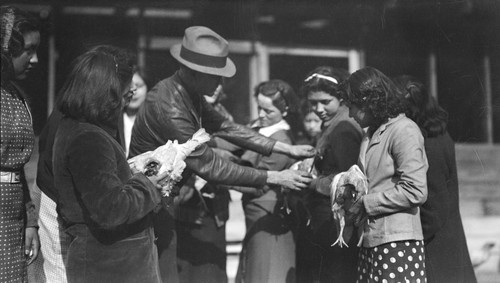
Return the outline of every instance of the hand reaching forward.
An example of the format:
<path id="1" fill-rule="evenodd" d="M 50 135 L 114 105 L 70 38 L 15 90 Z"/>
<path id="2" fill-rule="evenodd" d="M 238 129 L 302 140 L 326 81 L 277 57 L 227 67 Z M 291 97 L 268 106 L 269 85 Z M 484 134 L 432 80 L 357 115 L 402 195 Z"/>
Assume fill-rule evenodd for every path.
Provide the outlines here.
<path id="1" fill-rule="evenodd" d="M 274 152 L 281 153 L 288 155 L 294 158 L 301 159 L 315 156 L 316 155 L 316 151 L 314 147 L 310 145 L 291 145 L 281 142 L 277 141 L 273 149 Z"/>
<path id="2" fill-rule="evenodd" d="M 291 148 L 290 155 L 295 158 L 307 158 L 312 157 L 316 155 L 316 151 L 314 147 L 309 145 L 293 145 L 295 146 L 291 146 Z"/>
<path id="3" fill-rule="evenodd" d="M 312 179 L 311 175 L 309 173 L 293 170 L 287 169 L 289 170 L 277 171 L 268 171 L 267 184 L 280 185 L 286 188 L 297 190 L 303 189 L 307 188 Z"/>

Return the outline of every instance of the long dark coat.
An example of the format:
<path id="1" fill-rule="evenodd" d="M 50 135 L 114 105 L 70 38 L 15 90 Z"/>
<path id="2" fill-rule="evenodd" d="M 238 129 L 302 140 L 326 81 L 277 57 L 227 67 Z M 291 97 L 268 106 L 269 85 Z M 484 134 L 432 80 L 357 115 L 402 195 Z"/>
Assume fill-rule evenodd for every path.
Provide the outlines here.
<path id="1" fill-rule="evenodd" d="M 427 278 L 429 283 L 435 282 L 444 283 L 451 282 L 455 283 L 462 282 L 467 283 L 476 282 L 474 271 L 470 259 L 463 227 L 459 209 L 459 193 L 454 143 L 447 133 L 436 137 L 425 139 L 425 147 L 429 165 L 427 176 L 428 186 L 428 200 L 421 208 L 421 218 L 425 243 Z"/>

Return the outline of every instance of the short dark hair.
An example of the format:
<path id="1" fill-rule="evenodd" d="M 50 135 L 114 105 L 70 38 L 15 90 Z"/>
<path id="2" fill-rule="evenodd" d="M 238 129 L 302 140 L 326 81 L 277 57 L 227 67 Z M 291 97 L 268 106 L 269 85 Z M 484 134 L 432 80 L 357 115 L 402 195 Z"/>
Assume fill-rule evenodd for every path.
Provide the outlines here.
<path id="1" fill-rule="evenodd" d="M 261 83 L 255 88 L 254 93 L 255 98 L 260 94 L 261 94 L 267 97 L 271 98 L 273 105 L 282 112 L 287 112 L 287 114 L 284 118 L 291 127 L 291 131 L 294 137 L 302 131 L 301 115 L 300 108 L 299 99 L 297 95 L 291 86 L 286 82 L 282 80 L 276 79 L 271 80 L 267 81 Z"/>
<path id="2" fill-rule="evenodd" d="M 1 69 L 2 81 L 9 80 L 14 77 L 14 72 L 12 64 L 12 59 L 20 56 L 24 50 L 24 35 L 30 32 L 39 32 L 40 30 L 39 20 L 29 13 L 16 7 L 10 6 L 0 6 L 1 20 L 1 34 L 2 38 L 1 55 Z M 7 40 L 9 42 L 3 42 Z"/>
<path id="3" fill-rule="evenodd" d="M 272 99 L 273 105 L 277 107 L 281 112 L 289 111 L 293 112 L 297 112 L 299 107 L 298 97 L 293 89 L 289 84 L 284 81 L 278 79 L 275 79 L 260 83 L 255 89 L 254 94 L 255 98 L 260 94 L 261 94 Z"/>
<path id="4" fill-rule="evenodd" d="M 349 73 L 347 70 L 340 68 L 336 68 L 329 66 L 320 66 L 309 72 L 303 83 L 301 92 L 303 97 L 307 98 L 308 93 L 322 91 L 327 93 L 339 99 L 341 98 L 340 92 L 342 89 L 339 85 L 349 77 Z"/>
<path id="5" fill-rule="evenodd" d="M 403 91 L 405 97 L 409 103 L 407 112 L 407 116 L 417 123 L 421 130 L 424 137 L 434 137 L 445 133 L 446 131 L 448 119 L 448 114 L 444 109 L 440 107 L 436 99 L 428 94 L 427 89 L 423 83 L 415 77 L 408 75 L 402 75 L 393 79 L 394 83 Z"/>
<path id="6" fill-rule="evenodd" d="M 102 45 L 93 48 L 76 58 L 72 68 L 68 77 L 59 93 L 58 108 L 64 114 L 75 119 L 98 125 L 105 125 L 116 129 L 119 116 L 123 107 L 123 94 L 130 85 L 133 74 L 133 60 L 131 55 L 123 49 L 108 45 Z"/>
<path id="7" fill-rule="evenodd" d="M 365 67 L 355 72 L 349 77 L 345 83 L 345 87 L 344 98 L 347 103 L 358 106 L 362 109 L 370 111 L 374 118 L 374 123 L 369 129 L 372 134 L 379 126 L 388 121 L 389 118 L 393 118 L 406 111 L 407 107 L 407 103 L 400 89 L 395 85 L 393 81 L 380 71 L 372 67 Z"/>

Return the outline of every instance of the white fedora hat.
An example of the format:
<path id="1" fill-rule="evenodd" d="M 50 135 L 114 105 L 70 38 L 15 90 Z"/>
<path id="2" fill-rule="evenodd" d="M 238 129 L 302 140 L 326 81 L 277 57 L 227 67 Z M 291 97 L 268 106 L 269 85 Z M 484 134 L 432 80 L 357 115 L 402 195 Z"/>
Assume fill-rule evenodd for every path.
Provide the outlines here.
<path id="1" fill-rule="evenodd" d="M 227 41 L 209 28 L 201 26 L 194 26 L 186 29 L 183 39 L 182 44 L 177 44 L 171 47 L 170 52 L 174 58 L 184 65 L 193 70 L 208 74 L 226 77 L 233 77 L 236 71 L 236 68 L 232 60 L 228 58 L 229 49 Z"/>

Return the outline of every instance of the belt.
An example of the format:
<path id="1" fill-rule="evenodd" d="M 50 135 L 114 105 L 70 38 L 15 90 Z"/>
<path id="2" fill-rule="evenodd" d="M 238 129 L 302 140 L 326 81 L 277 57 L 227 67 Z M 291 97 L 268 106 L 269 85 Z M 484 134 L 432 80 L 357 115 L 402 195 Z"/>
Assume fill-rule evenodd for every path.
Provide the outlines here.
<path id="1" fill-rule="evenodd" d="M 21 181 L 21 173 L 19 172 L 8 172 L 0 171 L 0 183 L 20 183 Z"/>

